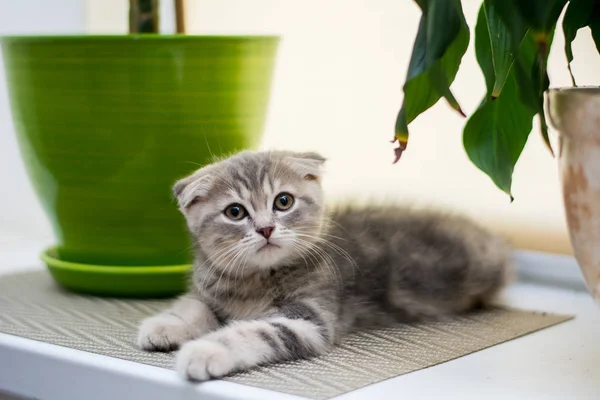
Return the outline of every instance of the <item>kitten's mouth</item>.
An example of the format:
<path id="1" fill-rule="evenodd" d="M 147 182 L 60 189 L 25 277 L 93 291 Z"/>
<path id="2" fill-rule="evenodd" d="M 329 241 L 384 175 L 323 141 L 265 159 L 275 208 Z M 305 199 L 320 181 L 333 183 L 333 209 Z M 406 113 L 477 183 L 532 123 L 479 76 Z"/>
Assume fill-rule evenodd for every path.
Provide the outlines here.
<path id="1" fill-rule="evenodd" d="M 260 248 L 259 247 L 258 252 L 272 250 L 280 248 L 280 246 L 274 244 L 269 242 L 268 242 Z"/>

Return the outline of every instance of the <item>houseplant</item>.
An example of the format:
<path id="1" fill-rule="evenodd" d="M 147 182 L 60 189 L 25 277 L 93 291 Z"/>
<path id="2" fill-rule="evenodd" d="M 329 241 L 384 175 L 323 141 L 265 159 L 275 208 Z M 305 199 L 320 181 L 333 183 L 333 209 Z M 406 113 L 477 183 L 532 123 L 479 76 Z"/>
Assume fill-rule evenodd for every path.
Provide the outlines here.
<path id="1" fill-rule="evenodd" d="M 260 139 L 268 105 L 272 72 L 278 41 L 278 37 L 162 35 L 157 33 L 157 0 L 131 0 L 130 31 L 136 34 L 111 36 L 5 37 L 1 39 L 13 118 L 20 149 L 33 185 L 50 220 L 58 242 L 56 247 L 45 252 L 42 257 L 56 280 L 68 288 L 91 293 L 110 295 L 151 296 L 170 295 L 184 289 L 191 256 L 189 239 L 185 225 L 172 200 L 171 187 L 174 181 L 211 160 L 213 156 L 255 146 Z M 178 31 L 183 34 L 183 13 L 178 12 Z"/>
<path id="2" fill-rule="evenodd" d="M 575 254 L 590 291 L 596 300 L 600 301 L 600 165 L 600 90 L 578 87 L 547 91 L 550 84 L 546 70 L 548 57 L 559 16 L 565 10 L 562 27 L 565 37 L 565 49 L 568 65 L 573 59 L 571 44 L 578 30 L 585 27 L 590 27 L 597 49 L 600 49 L 600 0 L 483 0 L 474 30 L 476 57 L 486 82 L 487 91 L 479 106 L 467 120 L 463 132 L 463 144 L 469 158 L 476 166 L 490 177 L 494 184 L 513 199 L 511 188 L 513 170 L 531 131 L 533 117 L 539 118 L 542 136 L 551 153 L 546 117 L 549 112 L 550 122 L 559 132 L 558 158 L 569 230 Z M 464 17 L 460 0 L 415 0 L 423 12 L 416 37 L 404 87 L 404 100 L 397 117 L 394 141 L 398 143 L 395 153 L 397 162 L 408 143 L 408 124 L 443 97 L 452 108 L 466 116 L 450 89 L 470 39 L 469 27 Z"/>

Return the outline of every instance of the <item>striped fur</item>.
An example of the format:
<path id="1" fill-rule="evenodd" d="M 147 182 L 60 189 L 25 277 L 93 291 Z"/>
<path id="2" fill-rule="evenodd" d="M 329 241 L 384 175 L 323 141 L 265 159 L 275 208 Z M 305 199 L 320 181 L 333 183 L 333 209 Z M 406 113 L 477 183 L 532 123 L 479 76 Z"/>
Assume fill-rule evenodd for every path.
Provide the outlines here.
<path id="1" fill-rule="evenodd" d="M 175 193 L 190 230 L 196 239 L 197 257 L 190 291 L 169 309 L 144 321 L 139 330 L 139 345 L 146 350 L 168 351 L 181 347 L 177 360 L 177 370 L 189 379 L 206 380 L 269 363 L 308 358 L 324 354 L 347 333 L 364 327 L 385 326 L 399 322 L 439 317 L 465 311 L 488 302 L 504 286 L 509 268 L 509 249 L 504 242 L 470 222 L 458 217 L 419 213 L 396 207 L 372 207 L 325 212 L 320 181 L 323 158 L 312 153 L 268 152 L 244 152 L 208 166 L 176 184 Z M 244 206 L 247 218 L 232 220 L 223 213 L 232 202 Z M 289 209 L 282 211 L 274 208 L 274 200 L 281 192 L 293 196 L 294 202 Z M 273 228 L 269 239 L 259 233 L 266 226 Z"/>

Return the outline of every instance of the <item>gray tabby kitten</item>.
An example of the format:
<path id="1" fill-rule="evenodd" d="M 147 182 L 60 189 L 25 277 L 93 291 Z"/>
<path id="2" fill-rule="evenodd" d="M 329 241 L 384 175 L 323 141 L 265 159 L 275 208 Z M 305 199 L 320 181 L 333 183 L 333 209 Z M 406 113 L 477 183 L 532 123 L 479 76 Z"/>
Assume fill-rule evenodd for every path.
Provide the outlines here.
<path id="1" fill-rule="evenodd" d="M 243 152 L 203 168 L 176 184 L 174 190 L 197 247 L 197 255 L 191 291 L 169 309 L 142 322 L 139 332 L 139 346 L 145 350 L 166 351 L 180 348 L 176 363 L 177 370 L 191 380 L 207 380 L 268 363 L 307 358 L 324 354 L 351 330 L 444 316 L 465 311 L 487 303 L 505 284 L 509 263 L 509 249 L 503 241 L 462 218 L 419 213 L 392 207 L 349 209 L 326 213 L 320 181 L 323 158 L 315 153 L 267 152 Z"/>

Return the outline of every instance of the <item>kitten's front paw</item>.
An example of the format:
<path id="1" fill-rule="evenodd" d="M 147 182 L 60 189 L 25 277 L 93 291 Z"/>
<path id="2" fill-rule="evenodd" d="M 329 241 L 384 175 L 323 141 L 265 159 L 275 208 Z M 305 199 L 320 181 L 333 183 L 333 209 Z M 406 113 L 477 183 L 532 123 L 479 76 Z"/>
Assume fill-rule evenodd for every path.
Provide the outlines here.
<path id="1" fill-rule="evenodd" d="M 185 344 L 180 351 L 177 357 L 176 364 L 176 368 L 178 372 L 188 379 L 193 380 L 202 381 L 225 376 L 231 373 L 235 370 L 236 364 L 233 353 L 224 345 L 215 341 L 199 339 Z"/>
<path id="2" fill-rule="evenodd" d="M 192 339 L 187 325 L 180 319 L 173 315 L 164 315 L 161 314 L 145 319 L 141 324 L 139 329 L 137 342 L 139 347 L 145 350 L 154 351 L 170 351 L 178 349 L 183 343 Z"/>

